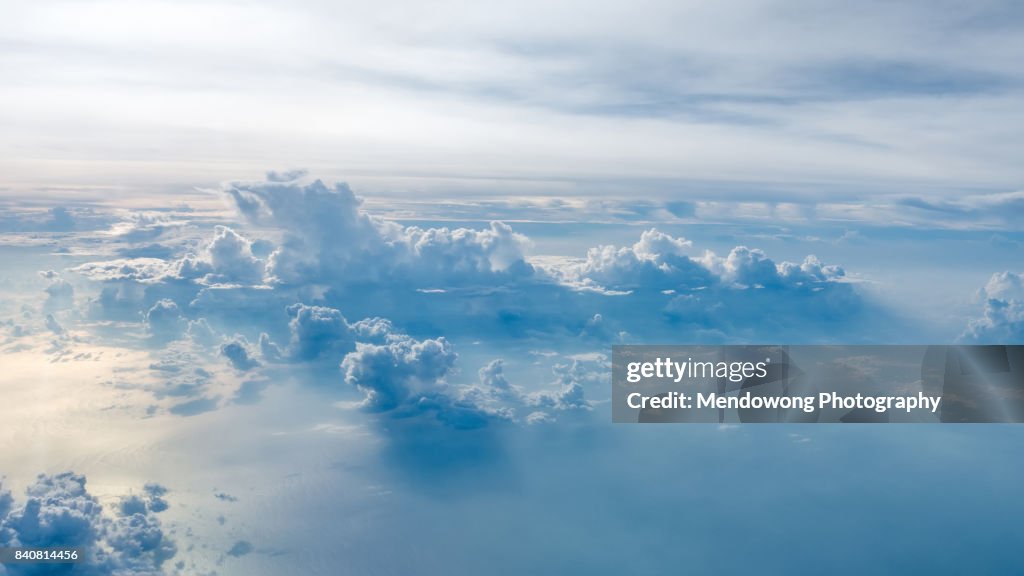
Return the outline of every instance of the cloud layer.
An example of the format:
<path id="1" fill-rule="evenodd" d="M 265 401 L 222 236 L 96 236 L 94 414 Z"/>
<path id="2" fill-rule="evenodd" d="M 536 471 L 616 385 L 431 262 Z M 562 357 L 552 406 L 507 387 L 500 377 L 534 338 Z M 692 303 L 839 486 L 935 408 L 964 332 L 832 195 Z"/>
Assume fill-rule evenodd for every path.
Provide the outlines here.
<path id="1" fill-rule="evenodd" d="M 97 499 L 87 491 L 85 476 L 69 473 L 53 475 L 41 475 L 27 488 L 25 501 L 19 503 L 0 486 L 0 547 L 81 547 L 87 552 L 85 561 L 75 566 L 75 573 L 94 575 L 163 575 L 162 566 L 178 552 L 175 543 L 165 534 L 160 521 L 154 514 L 168 507 L 162 497 L 167 490 L 158 485 L 147 485 L 148 501 L 130 496 L 122 500 L 115 515 L 105 514 Z M 0 567 L 0 574 L 25 575 L 54 573 L 51 564 L 22 564 Z"/>

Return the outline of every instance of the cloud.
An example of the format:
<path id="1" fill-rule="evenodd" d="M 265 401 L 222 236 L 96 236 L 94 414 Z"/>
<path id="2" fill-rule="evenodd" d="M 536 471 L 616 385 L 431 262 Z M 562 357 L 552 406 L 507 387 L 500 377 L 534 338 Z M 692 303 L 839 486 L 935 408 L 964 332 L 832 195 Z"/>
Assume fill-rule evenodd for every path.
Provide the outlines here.
<path id="1" fill-rule="evenodd" d="M 0 486 L 0 547 L 81 547 L 89 551 L 83 563 L 76 565 L 75 572 L 87 575 L 122 574 L 163 575 L 162 565 L 176 554 L 177 547 L 164 531 L 159 520 L 140 498 L 130 496 L 121 500 L 116 516 L 105 515 L 97 498 L 87 492 L 85 476 L 68 472 L 54 475 L 41 474 L 27 489 L 25 502 L 19 504 Z M 43 565 L 12 565 L 7 567 L 9 574 L 50 574 L 50 567 Z"/>
<path id="2" fill-rule="evenodd" d="M 174 264 L 173 276 L 183 279 L 196 279 L 205 284 L 234 283 L 245 284 L 262 284 L 265 263 L 253 255 L 251 241 L 243 237 L 230 228 L 219 225 L 214 228 L 214 235 L 199 255 L 189 254 Z"/>
<path id="3" fill-rule="evenodd" d="M 669 338 L 684 343 L 779 339 L 805 341 L 843 334 L 871 334 L 855 328 L 881 316 L 847 279 L 844 269 L 809 256 L 799 263 L 774 261 L 762 250 L 738 245 L 723 256 L 696 250 L 692 241 L 651 228 L 626 246 L 604 245 L 589 249 L 582 260 L 530 260 L 529 240 L 504 223 L 493 222 L 484 229 L 406 227 L 368 214 L 350 187 L 295 177 L 277 176 L 264 182 L 228 184 L 222 189 L 254 234 L 269 237 L 254 253 L 254 242 L 227 226 L 216 225 L 195 251 L 177 259 L 117 259 L 84 264 L 72 269 L 104 285 L 90 305 L 102 318 L 143 319 L 153 345 L 172 342 L 183 351 L 199 344 L 207 361 L 219 355 L 240 372 L 281 363 L 309 363 L 327 380 L 340 364 L 343 381 L 362 394 L 361 408 L 390 418 L 426 415 L 456 429 L 482 428 L 492 422 L 541 422 L 559 412 L 586 411 L 595 406 L 583 375 L 601 373 L 600 366 L 578 371 L 579 361 L 559 366 L 549 387 L 517 388 L 505 375 L 502 361 L 483 366 L 476 384 L 453 383 L 458 357 L 455 346 L 479 339 L 509 343 L 511 348 L 558 342 L 582 351 L 611 342 L 642 342 Z M 169 413 L 194 416 L 226 405 L 257 402 L 265 386 L 260 379 L 233 390 L 211 384 L 212 377 L 174 361 L 153 363 L 164 374 L 152 393 L 182 398 Z"/>
<path id="4" fill-rule="evenodd" d="M 347 354 L 341 363 L 344 381 L 365 395 L 359 406 L 367 411 L 405 418 L 431 413 L 441 422 L 455 429 L 471 429 L 485 426 L 491 421 L 515 421 L 520 411 L 589 409 L 590 403 L 584 399 L 583 381 L 592 377 L 591 370 L 579 361 L 555 366 L 556 382 L 554 391 L 527 392 L 509 382 L 504 373 L 504 360 L 491 360 L 478 371 L 479 382 L 468 387 L 449 384 L 448 379 L 454 372 L 458 356 L 451 344 L 444 337 L 419 340 L 404 334 L 389 332 L 382 343 L 358 342 L 354 351 Z M 601 370 L 610 369 L 602 363 Z"/>
<path id="5" fill-rule="evenodd" d="M 180 337 L 187 325 L 176 303 L 169 299 L 160 299 L 146 312 L 145 321 L 148 332 L 155 338 L 159 340 L 171 340 Z"/>
<path id="6" fill-rule="evenodd" d="M 128 496 L 122 497 L 118 505 L 118 510 L 121 515 L 125 516 L 129 516 L 136 513 L 146 513 L 147 507 L 145 500 L 141 497 L 137 495 L 130 495 Z"/>
<path id="7" fill-rule="evenodd" d="M 112 225 L 107 234 L 121 241 L 130 242 L 151 241 L 163 235 L 166 231 L 187 225 L 188 221 L 174 220 L 166 214 L 155 212 L 134 212 L 128 214 L 123 220 Z"/>
<path id="8" fill-rule="evenodd" d="M 157 513 L 165 511 L 170 506 L 163 497 L 170 491 L 167 488 L 159 484 L 150 482 L 145 484 L 143 490 L 148 497 L 147 508 L 151 511 Z"/>
<path id="9" fill-rule="evenodd" d="M 159 350 L 159 358 L 148 366 L 151 373 L 157 378 L 157 382 L 149 390 L 158 398 L 172 397 L 177 398 L 195 398 L 205 393 L 213 379 L 213 373 L 202 367 L 200 358 L 182 347 L 182 343 L 178 342 L 169 345 Z"/>
<path id="10" fill-rule="evenodd" d="M 152 516 L 138 513 L 115 520 L 107 531 L 106 540 L 112 548 L 119 552 L 124 572 L 133 574 L 160 573 L 159 568 L 177 553 L 176 545 L 167 538 L 158 519 Z"/>
<path id="11" fill-rule="evenodd" d="M 450 343 L 443 338 L 420 340 L 396 335 L 391 342 L 382 345 L 358 343 L 355 351 L 347 354 L 341 364 L 345 382 L 357 388 L 366 395 L 360 406 L 370 411 L 383 412 L 403 408 L 436 407 L 432 401 L 436 391 L 444 388 L 444 379 L 455 363 L 456 355 Z"/>
<path id="12" fill-rule="evenodd" d="M 961 340 L 972 342 L 982 342 L 1003 344 L 1024 342 L 1024 274 L 1006 271 L 993 274 L 984 287 L 979 290 L 979 296 L 984 302 L 983 316 L 970 321 L 965 331 L 961 336 Z"/>
<path id="13" fill-rule="evenodd" d="M 206 318 L 225 333 L 256 334 L 259 353 L 267 362 L 304 362 L 319 358 L 336 362 L 360 341 L 380 343 L 394 327 L 419 338 L 435 335 L 501 338 L 511 341 L 564 338 L 600 342 L 681 335 L 691 341 L 801 336 L 804 340 L 835 332 L 836 326 L 875 322 L 883 313 L 866 302 L 840 266 L 822 263 L 812 255 L 798 263 L 777 262 L 756 247 L 736 246 L 724 256 L 695 250 L 691 241 L 652 228 L 643 232 L 635 243 L 625 246 L 603 245 L 588 250 L 583 260 L 532 260 L 527 254 L 530 240 L 499 221 L 483 229 L 406 227 L 371 215 L 362 209 L 362 202 L 347 185 L 310 181 L 297 174 L 295 179 L 279 175 L 262 182 L 226 184 L 222 191 L 255 232 L 277 239 L 259 248 L 265 259 L 255 256 L 253 242 L 227 226 L 216 226 L 199 251 L 175 260 L 121 259 L 83 264 L 72 270 L 107 284 L 92 305 L 100 318 L 130 319 L 136 306 L 146 315 L 164 299 L 176 302 L 183 322 Z M 291 302 L 316 302 L 288 309 L 286 316 L 263 313 Z M 366 319 L 351 324 L 339 310 Z M 163 336 L 178 338 L 176 321 Z M 372 324 L 391 321 L 392 325 L 383 329 Z M 806 321 L 813 316 L 826 319 L 824 323 Z"/>
<path id="14" fill-rule="evenodd" d="M 800 265 L 789 262 L 776 263 L 767 257 L 763 251 L 739 246 L 732 249 L 727 257 L 721 258 L 709 251 L 699 260 L 722 281 L 742 288 L 751 287 L 766 287 L 801 286 L 839 281 L 845 276 L 845 272 L 841 267 L 833 265 L 824 265 L 813 255 L 808 255 Z"/>
<path id="15" fill-rule="evenodd" d="M 194 416 L 216 410 L 219 406 L 219 397 L 201 397 L 179 403 L 169 408 L 167 412 L 179 416 Z"/>
<path id="16" fill-rule="evenodd" d="M 254 357 L 249 344 L 243 335 L 235 335 L 235 337 L 228 341 L 220 345 L 220 355 L 227 358 L 234 368 L 241 371 L 246 371 L 259 366 L 260 364 Z"/>
<path id="17" fill-rule="evenodd" d="M 360 333 L 364 333 L 371 338 L 375 330 L 383 334 L 391 329 L 391 324 L 384 320 L 378 328 L 375 323 L 380 319 L 367 319 L 351 325 L 339 310 L 331 307 L 310 305 L 296 303 L 285 307 L 289 320 L 287 327 L 289 338 L 287 346 L 277 345 L 266 332 L 260 334 L 257 345 L 263 358 L 271 362 L 311 362 L 323 360 L 338 362 L 347 353 L 355 349 L 355 336 Z"/>
<path id="18" fill-rule="evenodd" d="M 78 273 L 91 280 L 102 281 L 129 280 L 142 283 L 149 283 L 162 281 L 167 278 L 171 263 L 165 260 L 154 258 L 122 258 L 117 259 L 85 263 L 70 269 L 72 271 Z"/>
<path id="19" fill-rule="evenodd" d="M 89 209 L 76 209 L 63 206 L 55 206 L 45 211 L 33 210 L 16 210 L 5 206 L 4 214 L 0 216 L 0 231 L 7 232 L 69 232 L 96 224 L 95 214 Z M 105 223 L 101 218 L 99 223 Z"/>
<path id="20" fill-rule="evenodd" d="M 511 385 L 504 374 L 504 361 L 496 358 L 478 370 L 479 382 L 486 389 L 502 391 L 507 391 L 512 389 Z"/>
<path id="21" fill-rule="evenodd" d="M 841 267 L 822 265 L 813 255 L 806 258 L 802 264 L 785 263 L 777 264 L 765 255 L 763 251 L 742 246 L 734 247 L 725 258 L 708 251 L 697 259 L 686 255 L 692 245 L 691 241 L 670 236 L 653 228 L 642 233 L 639 241 L 629 247 L 601 246 L 589 250 L 585 261 L 571 269 L 569 279 L 574 278 L 584 284 L 619 290 L 695 290 L 717 285 L 736 288 L 794 285 L 832 282 L 840 279 L 846 274 Z"/>
<path id="22" fill-rule="evenodd" d="M 46 328 L 55 334 L 60 335 L 65 333 L 65 329 L 56 319 L 52 314 L 48 313 L 45 318 L 45 324 Z"/>
<path id="23" fill-rule="evenodd" d="M 54 207 L 49 210 L 49 220 L 44 223 L 44 229 L 54 231 L 68 231 L 75 228 L 75 218 L 69 210 L 63 207 Z"/>
<path id="24" fill-rule="evenodd" d="M 330 283 L 346 284 L 396 282 L 421 286 L 454 285 L 529 277 L 534 271 L 524 257 L 527 240 L 503 223 L 493 222 L 486 230 L 405 227 L 369 215 L 361 209 L 362 202 L 346 184 L 339 183 L 329 187 L 319 180 L 308 183 L 270 180 L 265 182 L 229 184 L 224 191 L 242 215 L 252 224 L 270 226 L 283 230 L 286 236 L 269 258 L 266 271 L 274 281 L 287 284 Z"/>
<path id="25" fill-rule="evenodd" d="M 44 272 L 40 272 L 40 276 L 51 281 L 44 290 L 47 294 L 47 300 L 43 308 L 50 311 L 63 310 L 73 307 L 74 301 L 74 288 L 70 283 L 62 278 L 55 271 L 49 270 Z"/>
<path id="26" fill-rule="evenodd" d="M 949 225 L 989 227 L 998 226 L 1002 228 L 1019 229 L 1019 224 L 1024 214 L 1024 191 L 964 195 L 953 199 L 938 199 L 919 197 L 904 197 L 896 200 L 895 205 L 909 210 L 904 211 L 931 221 Z"/>
<path id="27" fill-rule="evenodd" d="M 205 285 L 232 284 L 257 285 L 262 283 L 265 263 L 252 253 L 253 243 L 226 226 L 216 225 L 212 236 L 198 253 L 189 253 L 178 259 L 167 260 L 149 257 L 127 258 L 85 263 L 70 269 L 92 280 L 101 281 L 127 280 L 149 284 L 178 281 L 190 281 Z"/>
<path id="28" fill-rule="evenodd" d="M 643 233 L 639 241 L 629 247 L 602 246 L 589 250 L 586 259 L 553 271 L 566 285 L 582 291 L 580 304 L 594 310 L 581 326 L 580 335 L 608 340 L 641 336 L 649 342 L 668 335 L 677 341 L 735 341 L 763 338 L 788 338 L 803 341 L 828 336 L 832 326 L 854 326 L 878 321 L 885 314 L 862 296 L 840 266 L 823 264 L 812 254 L 799 263 L 775 262 L 761 250 L 738 245 L 724 257 L 707 250 L 697 258 L 686 254 L 691 248 L 690 242 L 651 229 Z"/>
<path id="29" fill-rule="evenodd" d="M 604 354 L 598 354 L 591 357 L 573 358 L 567 363 L 557 363 L 551 368 L 555 378 L 553 385 L 557 388 L 553 391 L 537 391 L 526 396 L 526 404 L 531 407 L 550 410 L 591 410 L 592 403 L 585 398 L 585 388 L 607 387 L 611 366 Z M 538 413 L 532 411 L 531 416 Z"/>
<path id="30" fill-rule="evenodd" d="M 288 307 L 287 311 L 291 317 L 289 324 L 291 336 L 287 355 L 296 360 L 307 361 L 325 357 L 337 359 L 354 348 L 353 334 L 346 319 L 339 310 L 320 306 L 309 306 L 300 303 Z"/>
<path id="31" fill-rule="evenodd" d="M 206 318 L 201 317 L 194 320 L 189 320 L 186 332 L 187 337 L 201 346 L 210 346 L 216 344 L 217 340 L 217 334 L 210 325 Z"/>
<path id="32" fill-rule="evenodd" d="M 242 405 L 255 404 L 262 400 L 264 390 L 269 386 L 270 381 L 266 380 L 246 380 L 240 384 L 234 393 L 231 399 L 233 403 Z"/>
<path id="33" fill-rule="evenodd" d="M 697 288 L 710 284 L 712 280 L 711 274 L 697 262 L 689 258 L 686 253 L 692 243 L 682 238 L 674 238 L 653 228 L 642 233 L 640 240 L 630 247 L 600 246 L 588 250 L 585 262 L 569 272 L 585 284 L 620 290 L 638 289 Z"/>
<path id="34" fill-rule="evenodd" d="M 230 549 L 225 553 L 229 556 L 237 558 L 250 554 L 254 549 L 253 545 L 247 541 L 241 540 L 234 543 Z"/>

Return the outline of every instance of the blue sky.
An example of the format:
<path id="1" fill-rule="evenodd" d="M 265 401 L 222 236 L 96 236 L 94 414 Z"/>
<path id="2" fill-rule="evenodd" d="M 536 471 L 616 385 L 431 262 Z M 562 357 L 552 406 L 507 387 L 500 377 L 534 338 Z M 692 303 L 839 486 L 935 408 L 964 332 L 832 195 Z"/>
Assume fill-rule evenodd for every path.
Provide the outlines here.
<path id="1" fill-rule="evenodd" d="M 614 426 L 610 414 L 610 349 L 618 343 L 1024 343 L 1024 200 L 1020 137 L 1024 12 L 1013 3 L 600 2 L 519 3 L 505 7 L 460 3 L 39 2 L 3 6 L 0 25 L 0 266 L 0 544 L 98 544 L 108 551 L 81 574 L 359 574 L 784 573 L 809 565 L 840 573 L 864 571 L 850 556 L 873 550 L 880 572 L 1019 570 L 1016 489 L 1022 477 L 1016 427 Z M 0 575 L 38 572 L 0 566 Z"/>

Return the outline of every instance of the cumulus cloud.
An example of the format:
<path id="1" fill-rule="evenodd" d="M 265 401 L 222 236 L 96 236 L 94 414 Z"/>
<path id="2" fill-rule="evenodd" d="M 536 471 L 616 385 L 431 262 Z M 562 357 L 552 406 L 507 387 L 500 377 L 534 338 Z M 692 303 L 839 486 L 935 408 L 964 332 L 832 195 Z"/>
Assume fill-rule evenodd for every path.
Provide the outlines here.
<path id="1" fill-rule="evenodd" d="M 287 327 L 289 336 L 288 344 L 283 346 L 273 341 L 267 333 L 260 334 L 257 346 L 264 359 L 271 362 L 311 362 L 320 360 L 339 361 L 347 353 L 355 349 L 355 338 L 358 333 L 365 333 L 369 336 L 375 329 L 382 334 L 391 328 L 390 322 L 383 321 L 382 328 L 375 328 L 374 323 L 377 319 L 367 319 L 351 325 L 340 310 L 325 306 L 307 305 L 301 302 L 285 307 L 289 320 Z"/>
<path id="2" fill-rule="evenodd" d="M 585 397 L 585 387 L 606 385 L 612 367 L 603 353 L 579 358 L 571 358 L 569 362 L 555 364 L 552 368 L 555 390 L 534 392 L 526 397 L 526 404 L 532 407 L 551 410 L 590 410 L 592 405 Z"/>
<path id="3" fill-rule="evenodd" d="M 555 381 L 551 384 L 552 390 L 527 391 L 511 383 L 504 374 L 504 360 L 496 358 L 479 369 L 477 383 L 469 386 L 457 386 L 449 383 L 448 378 L 454 371 L 458 356 L 450 342 L 443 338 L 419 340 L 400 333 L 389 333 L 384 343 L 357 343 L 355 351 L 347 354 L 341 364 L 345 382 L 363 392 L 364 398 L 360 405 L 365 410 L 403 418 L 431 413 L 443 423 L 454 428 L 463 429 L 484 427 L 491 421 L 524 421 L 534 423 L 553 418 L 545 411 L 590 410 L 591 404 L 585 397 L 584 386 L 600 381 L 610 369 L 604 355 L 554 366 Z"/>
<path id="4" fill-rule="evenodd" d="M 52 314 L 47 314 L 45 318 L 45 324 L 46 328 L 55 334 L 60 335 L 65 333 L 65 329 L 57 320 Z"/>
<path id="5" fill-rule="evenodd" d="M 143 283 L 149 283 L 162 281 L 168 278 L 171 263 L 163 259 L 142 257 L 144 258 L 124 258 L 84 263 L 70 270 L 78 273 L 91 280 L 98 281 L 105 281 L 128 280 Z"/>
<path id="6" fill-rule="evenodd" d="M 735 288 L 791 286 L 840 280 L 846 274 L 841 267 L 822 265 L 814 255 L 809 256 L 800 264 L 785 262 L 777 264 L 761 250 L 740 246 L 733 248 L 726 257 L 720 257 L 709 251 L 695 258 L 686 255 L 693 243 L 682 238 L 677 238 L 653 228 L 642 233 L 639 241 L 628 247 L 602 246 L 590 249 L 584 262 L 570 269 L 569 278 L 578 280 L 583 283 L 618 290 L 694 290 L 718 285 Z"/>
<path id="7" fill-rule="evenodd" d="M 621 247 L 606 245 L 590 249 L 584 262 L 570 271 L 570 278 L 575 278 L 587 284 L 593 284 L 610 289 L 629 290 L 640 288 L 657 289 L 697 288 L 710 284 L 712 280 L 710 272 L 686 255 L 692 243 L 682 238 L 676 238 L 653 229 L 642 233 L 640 240 L 631 246 Z"/>
<path id="8" fill-rule="evenodd" d="M 560 274 L 562 281 L 578 290 L 605 295 L 604 299 L 587 296 L 594 311 L 581 327 L 581 336 L 620 339 L 636 333 L 652 340 L 669 334 L 677 341 L 723 341 L 781 337 L 803 341 L 827 335 L 831 327 L 860 325 L 875 320 L 867 303 L 839 266 L 825 265 L 812 255 L 805 258 L 802 263 L 776 262 L 760 250 L 738 245 L 724 257 L 708 251 L 697 257 L 687 255 L 691 245 L 688 241 L 650 229 L 633 245 L 624 247 L 602 246 L 589 250 L 586 260 L 566 266 Z"/>
<path id="9" fill-rule="evenodd" d="M 345 183 L 329 186 L 318 180 L 308 183 L 271 179 L 260 183 L 234 183 L 224 189 L 242 215 L 251 223 L 276 227 L 287 232 L 281 244 L 271 255 L 267 267 L 268 274 L 277 282 L 291 284 L 338 282 L 349 284 L 364 282 L 399 281 L 427 286 L 442 283 L 447 285 L 472 283 L 495 277 L 508 279 L 529 276 L 534 272 L 523 256 L 527 240 L 503 223 L 494 222 L 485 230 L 405 227 L 371 216 L 361 209 L 361 201 Z"/>
<path id="10" fill-rule="evenodd" d="M 187 324 L 175 302 L 169 299 L 160 299 L 147 312 L 145 316 L 145 322 L 148 332 L 155 338 L 162 340 L 170 340 L 181 336 Z"/>
<path id="11" fill-rule="evenodd" d="M 483 366 L 478 372 L 479 380 L 482 386 L 488 389 L 505 391 L 513 389 L 511 385 L 504 374 L 504 361 L 501 359 L 496 359 Z"/>
<path id="12" fill-rule="evenodd" d="M 112 281 L 125 280 L 148 284 L 178 281 L 188 281 L 206 285 L 231 284 L 249 285 L 262 283 L 265 263 L 252 253 L 253 243 L 230 228 L 218 225 L 214 229 L 213 235 L 197 253 L 189 253 L 178 259 L 167 260 L 149 257 L 125 258 L 85 263 L 70 269 L 94 281 Z"/>
<path id="13" fill-rule="evenodd" d="M 407 337 L 398 337 L 385 344 L 358 343 L 355 351 L 346 355 L 341 364 L 345 382 L 356 387 L 366 395 L 361 406 L 370 411 L 385 412 L 401 407 L 430 406 L 430 401 L 437 391 L 444 388 L 444 379 L 455 363 L 456 355 L 450 343 L 443 338 L 420 340 Z"/>
<path id="14" fill-rule="evenodd" d="M 74 302 L 74 288 L 69 282 L 61 278 L 59 274 L 52 270 L 47 270 L 39 273 L 41 277 L 50 281 L 44 290 L 47 295 L 47 300 L 43 308 L 50 311 L 59 310 L 64 310 L 72 307 Z"/>
<path id="15" fill-rule="evenodd" d="M 313 360 L 327 356 L 339 358 L 354 348 L 353 334 L 346 319 L 339 310 L 321 306 L 309 306 L 301 303 L 286 308 L 291 318 L 289 325 L 291 336 L 288 351 L 291 358 L 306 361 Z"/>
<path id="16" fill-rule="evenodd" d="M 122 498 L 120 505 L 121 515 L 128 516 L 139 513 L 144 514 L 148 511 L 156 513 L 165 511 L 169 506 L 168 502 L 164 498 L 169 491 L 166 487 L 156 483 L 146 483 L 143 488 L 143 496 L 132 495 Z"/>
<path id="17" fill-rule="evenodd" d="M 583 373 L 573 374 L 572 362 L 559 367 L 549 388 L 521 390 L 506 379 L 502 362 L 485 365 L 474 386 L 450 384 L 458 357 L 452 344 L 464 338 L 571 341 L 582 347 L 588 343 L 664 339 L 711 342 L 779 338 L 797 342 L 826 337 L 867 319 L 866 304 L 842 269 L 809 256 L 799 263 L 777 262 L 759 249 L 739 245 L 724 255 L 696 251 L 691 241 L 651 228 L 629 245 L 590 248 L 583 260 L 533 262 L 526 256 L 529 240 L 504 223 L 494 222 L 484 229 L 406 227 L 368 214 L 349 186 L 304 180 L 304 174 L 276 175 L 264 182 L 229 184 L 223 189 L 253 234 L 268 236 L 259 246 L 229 226 L 216 226 L 198 249 L 177 259 L 118 259 L 81 265 L 73 270 L 106 284 L 94 303 L 108 317 L 142 318 L 155 343 L 189 337 L 185 344 L 200 343 L 242 372 L 266 363 L 309 363 L 328 371 L 341 366 L 343 380 L 363 394 L 362 408 L 391 416 L 428 414 L 455 428 L 475 428 L 494 420 L 540 423 L 563 411 L 588 410 L 592 405 Z M 172 412 L 187 415 L 219 407 L 207 385 L 209 377 L 187 371 L 170 375 L 158 394 L 187 396 Z M 260 334 L 252 344 L 240 334 Z M 363 319 L 351 322 L 342 311 Z"/>
<path id="18" fill-rule="evenodd" d="M 20 504 L 0 486 L 0 547 L 81 547 L 89 551 L 84 561 L 76 566 L 75 573 L 91 575 L 163 575 L 162 565 L 176 554 L 177 547 L 164 531 L 159 520 L 145 503 L 130 497 L 121 501 L 116 516 L 105 515 L 98 499 L 87 491 L 85 476 L 68 472 L 54 475 L 41 475 L 26 489 L 26 499 Z M 9 574 L 51 574 L 51 566 L 26 564 L 6 567 Z"/>
<path id="19" fill-rule="evenodd" d="M 690 241 L 654 229 L 646 230 L 633 245 L 592 247 L 582 261 L 535 264 L 525 255 L 530 241 L 504 223 L 494 222 L 482 230 L 406 227 L 368 214 L 349 186 L 304 180 L 304 174 L 275 174 L 265 182 L 228 184 L 223 191 L 253 230 L 273 229 L 269 236 L 279 239 L 254 252 L 254 243 L 230 228 L 219 225 L 201 249 L 176 260 L 137 258 L 83 264 L 73 270 L 106 284 L 97 303 L 105 318 L 126 318 L 133 304 L 144 313 L 163 297 L 187 304 L 187 313 L 214 319 L 226 334 L 245 329 L 261 335 L 256 343 L 264 361 L 308 361 L 318 357 L 334 360 L 353 350 L 355 340 L 379 343 L 388 331 L 376 329 L 369 320 L 349 323 L 338 309 L 363 317 L 387 318 L 418 338 L 441 333 L 453 338 L 469 333 L 507 338 L 578 338 L 603 341 L 624 340 L 630 333 L 649 339 L 681 334 L 692 340 L 719 340 L 799 335 L 814 338 L 844 322 L 872 321 L 862 296 L 845 278 L 845 270 L 809 256 L 800 263 L 776 262 L 759 249 L 739 246 L 721 257 L 709 251 L 697 256 Z M 290 309 L 288 318 L 258 314 L 289 302 L 317 300 L 318 305 Z M 142 302 L 131 302 L 132 286 L 146 288 Z"/>
<path id="20" fill-rule="evenodd" d="M 841 267 L 822 265 L 815 256 L 809 255 L 801 265 L 788 262 L 777 264 L 759 249 L 751 249 L 745 246 L 739 246 L 732 249 L 726 257 L 722 258 L 708 251 L 699 261 L 721 280 L 737 287 L 783 287 L 837 281 L 845 276 L 845 272 Z"/>
<path id="21" fill-rule="evenodd" d="M 253 255 L 252 242 L 240 235 L 229 227 L 217 225 L 213 236 L 199 255 L 189 254 L 172 265 L 171 276 L 183 279 L 196 279 L 206 284 L 230 283 L 249 284 L 257 284 L 262 283 L 265 263 Z"/>
<path id="22" fill-rule="evenodd" d="M 1000 343 L 1016 343 L 1024 341 L 1024 274 L 1007 271 L 994 273 L 984 287 L 979 290 L 979 295 L 984 303 L 983 315 L 979 318 L 971 320 L 961 339 L 966 341 Z"/>
<path id="23" fill-rule="evenodd" d="M 186 334 L 188 338 L 200 345 L 205 346 L 210 346 L 215 344 L 217 340 L 217 334 L 211 326 L 206 318 L 201 317 L 194 320 L 189 320 L 187 324 Z"/>
<path id="24" fill-rule="evenodd" d="M 521 411 L 532 413 L 543 409 L 556 410 L 589 409 L 579 378 L 585 371 L 582 367 L 573 373 L 563 371 L 554 391 L 527 392 L 509 382 L 504 373 L 504 362 L 500 359 L 493 360 L 480 369 L 478 383 L 470 386 L 454 386 L 447 380 L 454 370 L 458 356 L 451 343 L 444 338 L 418 339 L 403 334 L 390 332 L 382 343 L 357 343 L 354 351 L 347 354 L 341 364 L 344 381 L 365 394 L 360 407 L 369 411 L 404 418 L 432 413 L 443 424 L 460 429 L 485 427 L 491 420 L 515 421 Z"/>
<path id="25" fill-rule="evenodd" d="M 241 371 L 251 370 L 261 364 L 252 356 L 254 355 L 248 342 L 243 335 L 235 335 L 235 337 L 228 341 L 220 345 L 220 355 L 227 358 L 234 368 Z"/>
<path id="26" fill-rule="evenodd" d="M 349 326 L 350 330 L 359 340 L 369 342 L 382 343 L 387 340 L 388 335 L 393 333 L 395 330 L 393 323 L 387 319 L 376 317 L 361 320 Z"/>

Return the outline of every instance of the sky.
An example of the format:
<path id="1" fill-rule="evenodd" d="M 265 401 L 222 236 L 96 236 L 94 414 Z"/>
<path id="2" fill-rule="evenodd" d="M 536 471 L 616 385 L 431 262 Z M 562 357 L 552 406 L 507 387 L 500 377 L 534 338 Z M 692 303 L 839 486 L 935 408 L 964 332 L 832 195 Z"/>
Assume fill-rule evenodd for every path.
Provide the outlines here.
<path id="1" fill-rule="evenodd" d="M 610 358 L 615 344 L 1024 344 L 1024 194 L 1022 190 L 1024 10 L 1012 2 L 523 2 L 502 6 L 454 2 L 0 2 L 0 390 L 0 545 L 77 545 L 102 550 L 74 574 L 657 574 L 788 573 L 810 566 L 836 573 L 1019 572 L 1019 432 L 1015 426 L 617 425 L 611 423 Z M 0 575 L 51 574 L 43 568 L 10 565 Z"/>

